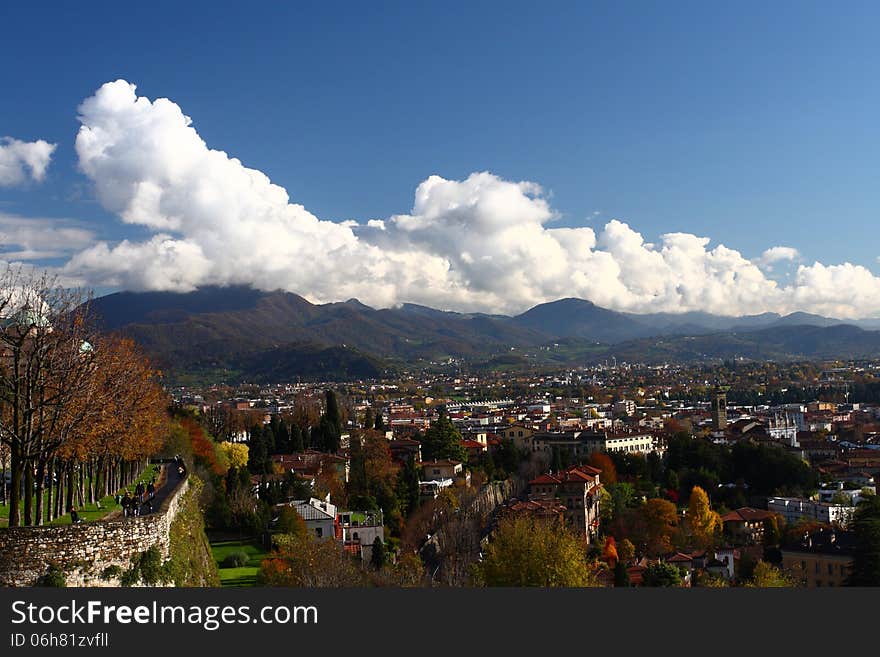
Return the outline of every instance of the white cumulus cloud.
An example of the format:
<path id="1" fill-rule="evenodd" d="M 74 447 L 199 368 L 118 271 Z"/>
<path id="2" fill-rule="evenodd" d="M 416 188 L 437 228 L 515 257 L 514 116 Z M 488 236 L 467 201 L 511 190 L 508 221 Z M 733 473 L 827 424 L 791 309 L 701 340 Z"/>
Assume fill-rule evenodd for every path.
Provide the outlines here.
<path id="1" fill-rule="evenodd" d="M 2 137 L 0 141 L 0 186 L 14 186 L 26 182 L 29 178 L 40 183 L 45 178 L 45 174 L 57 145 L 41 140 L 26 142 L 9 137 Z"/>
<path id="2" fill-rule="evenodd" d="M 73 220 L 32 217 L 26 217 L 0 212 L 0 258 L 11 261 L 25 261 L 58 258 L 87 247 L 94 242 L 95 236 L 93 232 Z"/>
<path id="3" fill-rule="evenodd" d="M 650 242 L 625 222 L 613 219 L 600 228 L 555 226 L 557 215 L 543 189 L 534 182 L 504 180 L 489 172 L 477 172 L 460 181 L 431 175 L 417 187 L 410 212 L 360 223 L 323 221 L 295 202 L 263 173 L 206 144 L 178 105 L 167 99 L 138 98 L 134 84 L 121 80 L 106 84 L 81 104 L 76 145 L 81 170 L 93 181 L 99 202 L 126 222 L 150 229 L 150 239 L 112 244 L 100 242 L 73 255 L 64 273 L 91 283 L 140 290 L 191 290 L 202 285 L 249 284 L 265 290 L 286 289 L 321 303 L 354 297 L 379 308 L 410 301 L 445 309 L 515 313 L 542 302 L 570 296 L 581 297 L 605 307 L 636 312 L 700 310 L 727 315 L 808 309 L 846 318 L 880 313 L 880 280 L 864 267 L 849 265 L 800 265 L 791 285 L 782 286 L 761 271 L 775 262 L 800 258 L 793 247 L 772 247 L 754 261 L 706 237 L 685 233 L 667 233 Z"/>
<path id="4" fill-rule="evenodd" d="M 782 261 L 795 261 L 800 257 L 800 253 L 796 248 L 787 246 L 775 246 L 765 250 L 762 255 L 754 262 L 767 271 L 772 271 L 774 263 Z"/>

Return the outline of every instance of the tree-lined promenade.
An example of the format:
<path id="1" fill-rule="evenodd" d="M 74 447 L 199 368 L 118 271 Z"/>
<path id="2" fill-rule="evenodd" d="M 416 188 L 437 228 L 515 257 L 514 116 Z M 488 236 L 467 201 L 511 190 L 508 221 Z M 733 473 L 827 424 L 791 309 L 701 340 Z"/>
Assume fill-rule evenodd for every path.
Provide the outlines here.
<path id="1" fill-rule="evenodd" d="M 159 449 L 167 420 L 164 395 L 156 380 L 157 373 L 131 340 L 101 333 L 89 310 L 89 299 L 81 292 L 62 288 L 51 276 L 9 266 L 0 276 L 0 444 L 6 454 L 0 454 L 0 462 L 9 462 L 9 526 L 41 525 L 69 512 L 72 507 L 92 503 L 132 483 L 144 469 L 147 458 Z"/>

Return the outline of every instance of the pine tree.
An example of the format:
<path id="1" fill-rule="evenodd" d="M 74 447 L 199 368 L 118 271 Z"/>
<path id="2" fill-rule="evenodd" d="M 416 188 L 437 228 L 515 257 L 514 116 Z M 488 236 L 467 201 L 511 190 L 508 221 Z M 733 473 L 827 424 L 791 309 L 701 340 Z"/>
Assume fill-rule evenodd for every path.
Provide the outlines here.
<path id="1" fill-rule="evenodd" d="M 325 394 L 326 400 L 326 410 L 324 415 L 335 429 L 338 436 L 342 434 L 342 420 L 336 396 L 334 391 L 328 389 Z"/>
<path id="2" fill-rule="evenodd" d="M 455 427 L 445 411 L 441 410 L 438 418 L 425 432 L 422 442 L 423 459 L 428 460 L 450 459 L 464 463 L 467 459 L 467 453 L 461 442 L 461 434 Z"/>
<path id="3" fill-rule="evenodd" d="M 622 561 L 618 561 L 615 566 L 614 571 L 614 587 L 629 587 L 631 584 L 626 564 Z"/>
<path id="4" fill-rule="evenodd" d="M 303 433 L 300 428 L 296 423 L 291 423 L 289 431 L 290 431 L 290 438 L 289 440 L 291 453 L 298 453 L 304 451 L 304 442 Z"/>
<path id="5" fill-rule="evenodd" d="M 418 507 L 420 499 L 419 474 L 413 458 L 408 458 L 405 462 L 403 467 L 398 472 L 398 480 L 396 490 L 396 496 L 401 507 L 401 510 L 404 515 L 409 515 Z"/>
<path id="6" fill-rule="evenodd" d="M 378 535 L 373 541 L 370 561 L 372 566 L 377 570 L 381 570 L 385 565 L 387 561 L 387 554 L 385 545 Z"/>

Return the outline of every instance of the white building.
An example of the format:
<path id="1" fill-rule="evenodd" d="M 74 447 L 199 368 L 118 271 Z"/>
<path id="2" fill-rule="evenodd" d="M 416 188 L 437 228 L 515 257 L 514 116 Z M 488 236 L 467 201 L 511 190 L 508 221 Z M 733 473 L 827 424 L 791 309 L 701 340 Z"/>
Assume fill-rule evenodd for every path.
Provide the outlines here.
<path id="1" fill-rule="evenodd" d="M 796 523 L 801 520 L 813 520 L 829 524 L 835 524 L 845 528 L 852 516 L 855 507 L 824 502 L 817 502 L 804 498 L 770 497 L 768 501 L 768 510 L 782 515 L 788 523 Z"/>
<path id="2" fill-rule="evenodd" d="M 313 533 L 316 537 L 324 539 L 333 539 L 337 536 L 335 531 L 337 516 L 337 507 L 329 502 L 329 494 L 327 500 L 312 498 L 308 500 L 296 500 L 289 503 L 303 519 L 309 532 Z"/>

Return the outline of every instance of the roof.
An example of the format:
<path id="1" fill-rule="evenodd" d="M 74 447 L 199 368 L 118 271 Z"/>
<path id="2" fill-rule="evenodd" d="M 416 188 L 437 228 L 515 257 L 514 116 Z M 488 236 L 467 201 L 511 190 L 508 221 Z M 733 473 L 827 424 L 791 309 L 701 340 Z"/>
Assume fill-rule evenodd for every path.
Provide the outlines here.
<path id="1" fill-rule="evenodd" d="M 544 474 L 528 482 L 531 485 L 539 485 L 544 484 L 548 485 L 553 484 L 557 484 L 561 483 L 561 480 L 553 475 L 549 474 Z"/>
<path id="2" fill-rule="evenodd" d="M 747 507 L 743 507 L 732 511 L 722 516 L 722 522 L 759 522 L 773 518 L 776 514 L 769 511 Z"/>
<path id="3" fill-rule="evenodd" d="M 447 459 L 440 459 L 442 460 L 424 461 L 420 462 L 422 467 L 430 465 L 435 466 L 442 466 L 451 467 L 455 466 L 462 465 L 462 463 L 458 461 Z"/>

